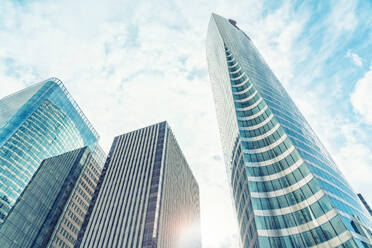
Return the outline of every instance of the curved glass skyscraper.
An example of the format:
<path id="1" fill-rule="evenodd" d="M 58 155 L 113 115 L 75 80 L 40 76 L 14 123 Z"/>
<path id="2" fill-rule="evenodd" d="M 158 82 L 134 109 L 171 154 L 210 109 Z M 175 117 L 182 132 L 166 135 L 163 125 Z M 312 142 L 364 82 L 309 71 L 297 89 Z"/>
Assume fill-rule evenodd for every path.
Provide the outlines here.
<path id="1" fill-rule="evenodd" d="M 372 223 L 369 215 L 318 138 L 259 53 L 248 36 L 236 26 L 236 22 L 213 14 L 209 24 L 207 40 L 207 56 L 210 76 L 215 100 L 224 156 L 238 219 L 242 244 L 243 247 L 370 247 L 372 243 L 371 234 Z"/>
<path id="2" fill-rule="evenodd" d="M 99 136 L 93 128 L 71 96 L 63 85 L 61 81 L 55 78 L 50 79 L 34 85 L 0 100 L 0 227 L 5 220 L 8 214 L 29 182 L 43 160 L 84 146 L 90 146 L 94 148 Z"/>

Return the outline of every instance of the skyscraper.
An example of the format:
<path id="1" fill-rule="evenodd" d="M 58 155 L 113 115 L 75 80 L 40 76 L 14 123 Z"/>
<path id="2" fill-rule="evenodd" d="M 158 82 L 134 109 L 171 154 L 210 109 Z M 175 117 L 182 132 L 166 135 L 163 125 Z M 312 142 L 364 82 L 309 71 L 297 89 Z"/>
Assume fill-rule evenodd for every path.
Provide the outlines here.
<path id="1" fill-rule="evenodd" d="M 61 81 L 55 78 L 52 78 L 5 97 L 0 100 L 0 210 L 0 226 L 2 225 L 12 207 L 29 182 L 42 161 L 46 158 L 55 156 L 62 153 L 86 146 L 91 146 L 93 150 L 99 137 L 97 133 L 91 125 L 64 86 Z M 94 153 L 99 155 L 99 149 Z"/>
<path id="2" fill-rule="evenodd" d="M 73 247 L 83 222 L 96 186 L 100 172 L 100 166 L 89 149 L 86 147 L 75 150 L 44 160 L 36 171 L 9 213 L 6 220 L 0 227 L 0 247 L 5 248 L 57 247 Z"/>
<path id="3" fill-rule="evenodd" d="M 96 194 L 89 209 L 89 221 L 85 222 L 76 247 L 86 248 L 103 247 L 141 247 L 145 248 L 156 247 L 166 248 L 201 247 L 199 215 L 199 192 L 198 185 L 183 155 L 171 130 L 166 122 L 163 122 L 122 135 L 115 138 L 98 184 Z"/>
<path id="4" fill-rule="evenodd" d="M 207 59 L 214 97 L 224 158 L 235 204 L 241 239 L 242 247 L 319 247 L 368 247 L 372 245 L 370 216 L 361 205 L 357 196 L 351 188 L 329 154 L 253 44 L 250 38 L 238 28 L 235 21 L 213 14 L 209 23 L 207 39 Z"/>

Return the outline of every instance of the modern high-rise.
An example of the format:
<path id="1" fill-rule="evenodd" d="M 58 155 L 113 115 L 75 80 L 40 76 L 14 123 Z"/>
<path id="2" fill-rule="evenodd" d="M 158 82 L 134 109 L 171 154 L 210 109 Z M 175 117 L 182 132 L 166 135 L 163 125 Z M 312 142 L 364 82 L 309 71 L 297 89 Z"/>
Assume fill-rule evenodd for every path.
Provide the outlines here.
<path id="1" fill-rule="evenodd" d="M 0 226 L 6 221 L 7 215 L 37 170 L 43 160 L 66 152 L 86 146 L 90 146 L 99 159 L 103 159 L 97 145 L 99 136 L 82 112 L 78 106 L 59 79 L 52 78 L 45 81 L 32 85 L 25 89 L 3 98 L 0 101 Z"/>
<path id="2" fill-rule="evenodd" d="M 107 159 L 87 216 L 87 220 L 83 225 L 76 247 L 87 248 L 110 247 L 176 248 L 201 247 L 199 196 L 198 185 L 171 130 L 166 121 L 118 136 L 114 140 Z"/>
<path id="3" fill-rule="evenodd" d="M 74 245 L 88 209 L 99 178 L 102 165 L 97 161 L 88 147 L 84 147 L 44 160 L 36 171 L 9 213 L 6 220 L 0 227 L 0 247 L 5 248 L 20 248 L 43 247 L 63 248 L 74 247 Z"/>
<path id="4" fill-rule="evenodd" d="M 234 22 L 213 13 L 208 27 L 207 44 L 207 57 L 210 77 L 214 96 L 223 153 L 236 211 L 242 247 L 371 247 L 371 218 L 319 139 L 253 44 L 252 40 Z"/>

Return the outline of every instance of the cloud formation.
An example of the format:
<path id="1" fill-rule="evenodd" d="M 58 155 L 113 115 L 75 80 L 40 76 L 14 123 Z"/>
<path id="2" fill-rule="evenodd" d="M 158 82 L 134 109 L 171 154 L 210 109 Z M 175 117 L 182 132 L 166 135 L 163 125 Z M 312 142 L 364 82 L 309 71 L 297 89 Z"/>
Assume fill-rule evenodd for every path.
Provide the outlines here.
<path id="1" fill-rule="evenodd" d="M 372 84 L 372 61 L 371 64 L 369 68 L 369 71 L 365 73 L 365 74 L 357 83 L 355 87 L 354 91 L 351 95 L 351 101 L 355 111 L 362 115 L 362 116 L 367 123 L 372 124 L 372 104 L 371 100 Z"/>
<path id="2" fill-rule="evenodd" d="M 350 51 L 352 50 L 348 50 L 346 56 L 351 59 L 354 64 L 358 66 L 362 66 L 363 64 L 362 58 L 357 54 L 352 52 Z"/>
<path id="3" fill-rule="evenodd" d="M 288 1 L 280 2 L 244 1 L 233 4 L 227 1 L 180 1 L 164 0 L 161 5 L 155 1 L 48 1 L 15 1 L 5 0 L 0 2 L 0 97 L 38 81 L 54 76 L 59 77 L 64 83 L 100 134 L 103 147 L 108 150 L 114 136 L 160 121 L 168 120 L 200 185 L 203 248 L 238 247 L 238 237 L 233 209 L 226 180 L 224 163 L 221 159 L 221 150 L 211 89 L 207 72 L 205 50 L 205 38 L 211 11 L 236 20 L 242 30 L 246 31 L 322 140 L 344 172 L 350 170 L 351 162 L 358 161 L 358 169 L 349 179 L 357 190 L 366 192 L 367 200 L 372 198 L 372 193 L 367 193 L 371 183 L 365 180 L 359 182 L 357 172 L 370 173 L 370 148 L 372 116 L 367 94 L 370 89 L 371 74 L 362 70 L 363 66 L 348 68 L 349 58 L 344 55 L 352 51 L 363 56 L 360 62 L 372 60 L 366 47 L 371 28 L 362 21 L 369 18 L 370 8 L 357 1 L 331 2 L 320 1 L 315 5 L 304 2 Z M 363 126 L 354 112 L 353 107 L 366 121 L 367 125 Z M 355 91 L 349 101 L 350 91 Z"/>

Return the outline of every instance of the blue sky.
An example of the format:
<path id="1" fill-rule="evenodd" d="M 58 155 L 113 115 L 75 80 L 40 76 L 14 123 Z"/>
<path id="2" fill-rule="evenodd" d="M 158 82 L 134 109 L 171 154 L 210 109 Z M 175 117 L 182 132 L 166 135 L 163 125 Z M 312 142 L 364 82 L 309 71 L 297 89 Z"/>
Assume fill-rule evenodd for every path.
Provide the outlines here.
<path id="1" fill-rule="evenodd" d="M 368 202 L 372 202 L 372 106 L 370 99 L 372 95 L 372 2 L 368 0 L 362 1 L 343 0 L 337 1 L 193 1 L 125 1 L 48 1 L 15 1 L 1 0 L 0 5 L 0 98 L 33 83 L 55 76 L 62 80 L 100 134 L 102 145 L 107 151 L 114 136 L 163 120 L 168 120 L 200 184 L 203 239 L 204 247 L 236 247 L 236 235 L 234 218 L 222 160 L 214 106 L 206 65 L 205 42 L 207 28 L 211 11 L 236 20 L 239 27 L 249 35 L 263 56 L 320 138 L 355 190 L 364 193 Z"/>

